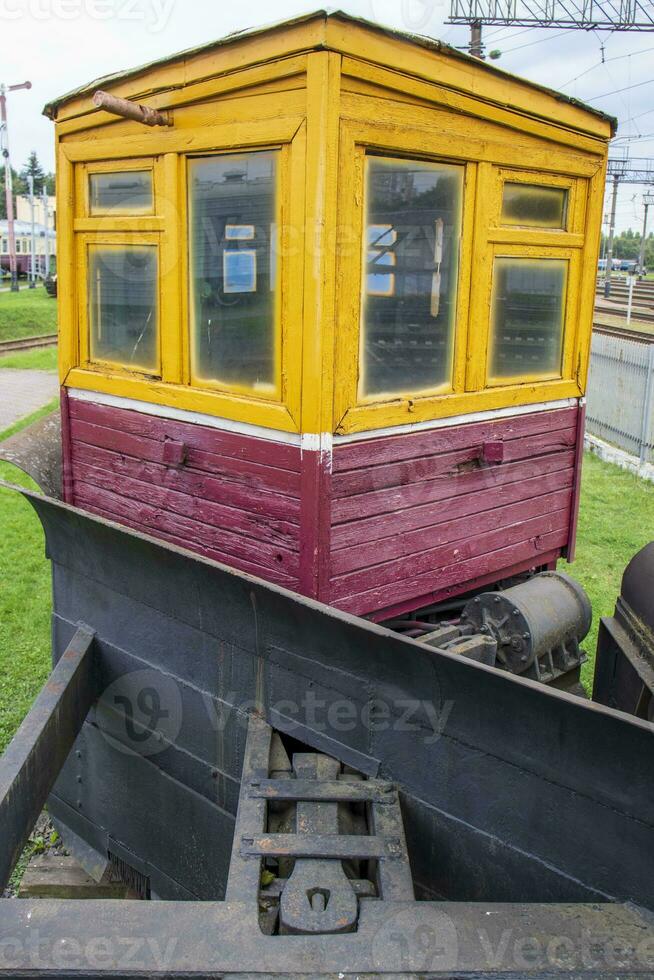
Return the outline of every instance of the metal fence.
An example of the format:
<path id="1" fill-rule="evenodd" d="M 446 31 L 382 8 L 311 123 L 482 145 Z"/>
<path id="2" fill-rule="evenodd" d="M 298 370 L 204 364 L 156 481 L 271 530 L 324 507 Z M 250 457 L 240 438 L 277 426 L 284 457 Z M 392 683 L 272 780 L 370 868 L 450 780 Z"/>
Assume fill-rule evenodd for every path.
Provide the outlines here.
<path id="1" fill-rule="evenodd" d="M 654 462 L 654 343 L 641 342 L 606 334 L 593 333 L 587 399 L 587 431 L 636 457 L 642 464 Z"/>

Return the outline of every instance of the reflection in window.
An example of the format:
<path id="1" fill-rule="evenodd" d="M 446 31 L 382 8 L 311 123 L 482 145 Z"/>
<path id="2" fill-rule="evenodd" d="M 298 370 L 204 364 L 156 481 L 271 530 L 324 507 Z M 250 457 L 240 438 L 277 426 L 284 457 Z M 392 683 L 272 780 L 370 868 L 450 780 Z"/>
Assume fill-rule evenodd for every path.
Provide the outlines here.
<path id="1" fill-rule="evenodd" d="M 88 298 L 91 360 L 109 361 L 151 372 L 158 372 L 157 251 L 155 246 L 89 246 L 89 261 Z"/>
<path id="2" fill-rule="evenodd" d="M 91 215 L 111 212 L 124 214 L 147 213 L 153 212 L 152 174 L 150 170 L 139 171 L 112 172 L 91 174 L 89 178 L 90 206 Z"/>
<path id="3" fill-rule="evenodd" d="M 278 156 L 275 152 L 255 152 L 246 154 L 223 155 L 189 161 L 191 265 L 191 292 L 193 319 L 193 376 L 220 383 L 271 391 L 275 385 L 276 302 L 277 276 L 274 259 L 276 250 L 276 187 Z"/>
<path id="4" fill-rule="evenodd" d="M 568 261 L 555 259 L 497 258 L 494 266 L 492 312 L 492 332 L 490 353 L 489 374 L 492 379 L 519 378 L 535 375 L 557 377 L 561 375 L 562 346 Z"/>
<path id="5" fill-rule="evenodd" d="M 435 389 L 451 382 L 463 177 L 463 168 L 453 166 L 371 156 L 367 158 L 367 211 L 360 393 L 364 396 Z"/>
<path id="6" fill-rule="evenodd" d="M 566 189 L 513 182 L 505 182 L 503 190 L 502 213 L 502 224 L 561 229 L 565 227 L 568 193 Z"/>

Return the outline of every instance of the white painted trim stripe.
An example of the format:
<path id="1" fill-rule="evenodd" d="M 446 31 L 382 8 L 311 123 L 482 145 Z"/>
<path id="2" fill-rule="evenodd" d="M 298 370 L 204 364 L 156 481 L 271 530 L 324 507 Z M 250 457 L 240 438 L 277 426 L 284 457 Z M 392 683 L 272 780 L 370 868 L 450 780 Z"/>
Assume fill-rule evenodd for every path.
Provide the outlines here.
<path id="1" fill-rule="evenodd" d="M 150 415 L 198 424 L 224 431 L 239 433 L 273 442 L 300 446 L 303 451 L 329 453 L 332 447 L 394 435 L 399 435 L 497 419 L 516 417 L 521 415 L 572 407 L 584 400 L 573 398 L 480 412 L 399 426 L 371 430 L 342 436 L 333 436 L 329 433 L 291 433 L 205 414 L 109 394 L 71 388 L 67 390 L 70 397 L 81 401 L 132 410 Z"/>
<path id="2" fill-rule="evenodd" d="M 205 414 L 114 395 L 73 388 L 68 388 L 69 397 L 86 402 L 135 411 L 164 418 L 198 424 L 229 432 L 234 432 L 279 443 L 301 446 L 301 439 L 299 433 L 291 433 Z"/>
<path id="3" fill-rule="evenodd" d="M 404 425 L 377 429 L 340 436 L 336 435 L 333 440 L 334 446 L 386 436 L 397 435 L 448 427 L 476 422 L 489 421 L 496 419 L 515 417 L 522 415 L 576 406 L 579 400 L 575 397 L 553 401 L 466 414 Z"/>

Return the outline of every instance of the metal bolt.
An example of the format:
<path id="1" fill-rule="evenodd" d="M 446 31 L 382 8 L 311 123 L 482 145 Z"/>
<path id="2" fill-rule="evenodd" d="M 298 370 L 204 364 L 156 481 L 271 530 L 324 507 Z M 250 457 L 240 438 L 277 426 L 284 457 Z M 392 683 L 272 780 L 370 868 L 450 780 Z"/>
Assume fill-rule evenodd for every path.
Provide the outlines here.
<path id="1" fill-rule="evenodd" d="M 480 599 L 478 596 L 474 598 L 474 602 L 475 604 L 479 604 L 480 603 Z"/>
<path id="2" fill-rule="evenodd" d="M 76 778 L 78 783 L 82 783 L 82 776 L 78 774 Z"/>
<path id="3" fill-rule="evenodd" d="M 518 617 L 520 614 L 518 609 L 514 609 L 512 614 L 514 615 L 512 616 Z"/>
<path id="4" fill-rule="evenodd" d="M 501 596 L 495 596 L 494 600 L 495 604 L 499 604 L 501 600 L 500 597 Z"/>
<path id="5" fill-rule="evenodd" d="M 77 807 L 81 809 L 82 807 L 82 802 L 81 800 L 77 800 Z"/>
<path id="6" fill-rule="evenodd" d="M 76 750 L 76 754 L 75 752 L 77 758 L 81 758 L 82 757 L 82 753 L 80 750 Z"/>
<path id="7" fill-rule="evenodd" d="M 522 634 L 524 640 L 529 640 L 530 638 L 530 634 L 527 632 L 526 632 Z"/>

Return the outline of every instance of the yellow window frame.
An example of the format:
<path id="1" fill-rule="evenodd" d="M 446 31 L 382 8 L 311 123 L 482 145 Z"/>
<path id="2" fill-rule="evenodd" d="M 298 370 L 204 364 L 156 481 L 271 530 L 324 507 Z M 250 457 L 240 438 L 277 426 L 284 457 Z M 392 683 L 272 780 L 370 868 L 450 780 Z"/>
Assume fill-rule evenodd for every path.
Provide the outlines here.
<path id="1" fill-rule="evenodd" d="M 144 401 L 291 432 L 298 432 L 301 406 L 303 281 L 304 276 L 306 129 L 305 117 L 282 115 L 255 125 L 246 121 L 174 132 L 149 133 L 138 141 L 149 152 L 135 153 L 134 140 L 119 140 L 109 146 L 107 141 L 59 143 L 59 199 L 67 203 L 61 224 L 61 260 L 74 262 L 77 274 L 74 286 L 60 301 L 60 378 L 67 386 Z M 284 224 L 280 229 L 280 288 L 281 356 L 279 368 L 279 396 L 276 401 L 246 392 L 191 386 L 188 252 L 178 244 L 187 241 L 188 218 L 186 161 L 188 156 L 238 153 L 281 148 L 284 159 L 282 201 Z M 111 365 L 92 364 L 88 358 L 85 246 L 89 242 L 143 243 L 153 234 L 159 241 L 161 379 Z M 109 170 L 142 169 L 149 158 L 154 171 L 155 215 L 123 216 L 88 215 L 87 174 Z"/>
<path id="2" fill-rule="evenodd" d="M 338 214 L 336 277 L 337 324 L 334 395 L 334 428 L 336 432 L 351 432 L 413 422 L 438 416 L 452 398 L 465 392 L 466 339 L 463 325 L 467 323 L 471 275 L 474 207 L 477 165 L 473 162 L 453 156 L 450 142 L 436 133 L 408 127 L 401 130 L 380 125 L 365 125 L 344 120 L 341 126 L 339 180 L 341 190 Z M 457 296 L 455 311 L 451 381 L 429 390 L 411 391 L 385 396 L 360 397 L 358 389 L 361 359 L 364 256 L 368 250 L 365 235 L 365 181 L 366 157 L 371 154 L 391 158 L 420 161 L 462 167 L 463 179 Z"/>
<path id="3" fill-rule="evenodd" d="M 277 253 L 275 263 L 276 283 L 274 294 L 273 321 L 274 339 L 274 385 L 271 391 L 264 392 L 249 385 L 241 385 L 198 377 L 193 371 L 195 327 L 193 318 L 192 283 L 191 269 L 193 261 L 190 231 L 191 213 L 187 179 L 187 242 L 186 257 L 188 265 L 188 324 L 190 351 L 190 385 L 195 388 L 231 393 L 269 402 L 283 402 L 285 397 L 282 358 L 287 357 L 288 317 L 283 315 L 286 293 L 284 276 L 286 264 L 282 253 L 281 238 L 287 219 L 288 201 L 283 189 L 289 188 L 291 160 L 288 144 L 266 148 L 258 147 L 247 150 L 228 150 L 218 153 L 188 156 L 186 170 L 188 175 L 188 162 L 192 160 L 209 159 L 216 156 L 232 156 L 258 152 L 278 152 L 280 164 L 276 167 L 275 196 L 275 214 L 277 230 L 275 246 Z"/>
<path id="4" fill-rule="evenodd" d="M 483 353 L 480 345 L 477 358 L 484 363 L 483 388 L 513 387 L 541 382 L 566 381 L 573 377 L 574 365 L 574 351 L 575 327 L 578 305 L 578 288 L 580 265 L 579 250 L 529 245 L 493 245 L 492 250 L 492 260 L 484 282 L 480 285 L 476 294 L 478 301 L 485 303 L 488 311 L 488 328 L 483 335 Z M 567 261 L 567 271 L 564 296 L 561 347 L 561 374 L 538 373 L 502 378 L 491 377 L 489 364 L 492 348 L 493 318 L 493 296 L 495 261 L 502 258 L 544 259 Z"/>
<path id="5" fill-rule="evenodd" d="M 143 157 L 96 161 L 78 164 L 75 169 L 75 197 L 77 206 L 74 227 L 75 232 L 127 231 L 132 232 L 163 231 L 163 219 L 162 208 L 164 197 L 164 162 L 162 157 L 149 155 Z M 116 211 L 108 209 L 98 212 L 92 213 L 90 198 L 90 179 L 92 175 L 129 172 L 148 171 L 152 176 L 153 207 L 151 211 Z"/>
<path id="6" fill-rule="evenodd" d="M 344 434 L 436 420 L 445 417 L 579 396 L 583 392 L 582 381 L 589 348 L 581 323 L 589 311 L 582 307 L 584 276 L 582 257 L 593 253 L 592 227 L 586 234 L 585 222 L 590 193 L 600 194 L 601 172 L 590 176 L 581 162 L 578 174 L 555 173 L 556 166 L 570 168 L 568 156 L 563 163 L 552 154 L 552 171 L 515 168 L 495 163 L 492 158 L 472 160 L 470 147 L 456 143 L 457 156 L 452 153 L 452 141 L 445 135 L 419 128 L 363 124 L 345 119 L 341 126 L 339 228 L 342 240 L 337 252 L 336 300 L 337 318 L 334 431 Z M 440 391 L 361 403 L 357 394 L 361 318 L 362 248 L 365 195 L 363 159 L 367 152 L 463 165 L 465 174 L 452 385 Z M 489 379 L 487 366 L 491 321 L 490 303 L 494 257 L 514 256 L 563 258 L 569 262 L 566 292 L 561 377 L 527 376 L 517 379 Z M 565 229 L 500 225 L 503 183 L 507 180 L 568 189 L 569 197 Z"/>
<path id="7" fill-rule="evenodd" d="M 160 235 L 153 233 L 86 233 L 77 238 L 77 257 L 76 266 L 80 281 L 85 287 L 78 292 L 79 308 L 78 312 L 80 328 L 79 335 L 79 361 L 82 368 L 89 371 L 108 371 L 115 375 L 140 376 L 145 379 L 162 379 L 164 374 L 162 352 L 166 345 L 163 335 L 164 311 L 162 304 L 162 289 Z M 130 366 L 117 361 L 91 357 L 90 344 L 89 281 L 90 250 L 95 247 L 106 247 L 118 250 L 138 246 L 157 248 L 157 285 L 156 289 L 157 307 L 157 370 L 149 371 L 139 366 Z"/>
<path id="8" fill-rule="evenodd" d="M 562 236 L 583 234 L 584 210 L 584 196 L 577 178 L 521 169 L 498 167 L 495 171 L 495 186 L 492 191 L 493 209 L 490 218 L 490 228 L 495 229 L 502 229 L 511 236 L 516 231 L 522 236 L 520 240 L 525 241 L 525 232 L 529 236 Z M 567 200 L 564 227 L 554 227 L 528 223 L 523 225 L 502 221 L 502 211 L 504 188 L 507 183 L 567 191 Z"/>

